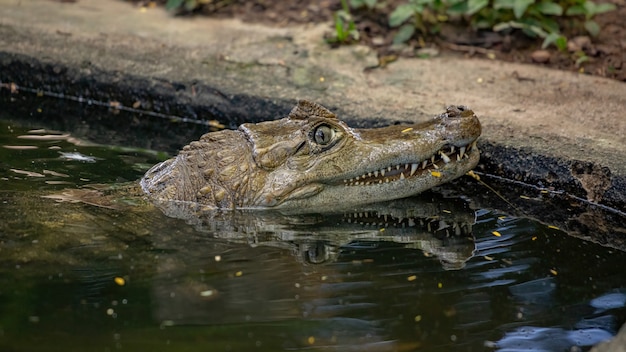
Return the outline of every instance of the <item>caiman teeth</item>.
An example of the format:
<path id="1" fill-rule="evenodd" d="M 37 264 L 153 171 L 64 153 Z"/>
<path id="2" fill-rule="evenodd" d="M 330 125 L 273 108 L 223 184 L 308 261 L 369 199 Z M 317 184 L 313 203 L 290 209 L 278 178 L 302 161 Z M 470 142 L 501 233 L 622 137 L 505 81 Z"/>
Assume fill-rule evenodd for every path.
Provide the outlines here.
<path id="1" fill-rule="evenodd" d="M 448 146 L 422 161 L 411 163 L 405 163 L 387 166 L 377 170 L 367 172 L 353 178 L 343 180 L 343 184 L 348 186 L 371 185 L 387 183 L 399 180 L 403 180 L 428 171 L 429 170 L 440 170 L 447 164 L 460 161 L 465 158 L 470 158 L 469 152 L 476 148 L 476 140 L 468 145 L 460 147 Z"/>
<path id="2" fill-rule="evenodd" d="M 417 227 L 429 232 L 438 238 L 445 236 L 450 237 L 454 236 L 458 237 L 471 235 L 471 225 L 464 222 L 453 222 L 439 220 L 435 217 L 397 217 L 392 215 L 384 214 L 375 211 L 358 213 L 345 213 L 343 221 L 349 223 L 359 224 L 365 226 L 376 226 L 390 228 L 412 228 Z"/>
<path id="3" fill-rule="evenodd" d="M 442 151 L 440 151 L 440 154 L 442 159 L 446 164 L 451 162 L 451 159 Z"/>

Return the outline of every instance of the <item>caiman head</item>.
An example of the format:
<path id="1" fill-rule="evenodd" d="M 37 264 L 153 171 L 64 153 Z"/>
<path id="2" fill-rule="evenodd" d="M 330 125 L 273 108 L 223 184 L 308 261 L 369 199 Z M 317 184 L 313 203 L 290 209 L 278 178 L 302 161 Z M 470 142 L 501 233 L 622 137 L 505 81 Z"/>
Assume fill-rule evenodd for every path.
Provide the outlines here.
<path id="1" fill-rule="evenodd" d="M 313 211 L 332 209 L 408 197 L 461 176 L 476 166 L 480 155 L 475 143 L 481 132 L 479 120 L 472 111 L 462 106 L 447 107 L 446 112 L 427 122 L 409 125 L 397 125 L 372 129 L 352 129 L 325 108 L 315 103 L 303 100 L 291 112 L 287 118 L 254 124 L 244 124 L 236 131 L 224 131 L 209 133 L 184 148 L 178 156 L 155 166 L 149 170 L 140 182 L 143 189 L 154 202 L 185 201 L 226 208 L 274 208 Z"/>

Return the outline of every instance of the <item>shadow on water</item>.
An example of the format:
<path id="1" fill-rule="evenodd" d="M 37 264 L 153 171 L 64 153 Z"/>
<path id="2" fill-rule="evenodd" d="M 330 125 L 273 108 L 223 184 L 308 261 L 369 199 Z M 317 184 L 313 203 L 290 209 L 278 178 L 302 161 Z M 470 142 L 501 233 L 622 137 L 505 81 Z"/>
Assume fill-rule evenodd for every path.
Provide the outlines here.
<path id="1" fill-rule="evenodd" d="M 566 235 L 563 231 L 528 218 L 491 210 L 481 194 L 454 195 L 474 184 L 470 179 L 409 199 L 360 207 L 333 214 L 288 214 L 265 211 L 215 211 L 181 204 L 148 205 L 131 183 L 165 155 L 151 151 L 151 145 L 164 146 L 166 141 L 143 141 L 140 133 L 133 132 L 130 142 L 117 135 L 113 147 L 103 138 L 91 138 L 97 120 L 114 126 L 137 120 L 127 114 L 89 116 L 90 125 L 56 124 L 68 116 L 37 120 L 6 112 L 28 108 L 5 103 L 0 120 L 0 351 L 166 350 L 265 351 L 309 349 L 339 351 L 465 351 L 582 350 L 613 335 L 626 318 L 626 279 L 623 274 L 626 253 Z M 157 129 L 168 130 L 161 121 Z M 162 148 L 172 154 L 176 148 Z M 29 107 L 37 114 L 36 104 Z"/>

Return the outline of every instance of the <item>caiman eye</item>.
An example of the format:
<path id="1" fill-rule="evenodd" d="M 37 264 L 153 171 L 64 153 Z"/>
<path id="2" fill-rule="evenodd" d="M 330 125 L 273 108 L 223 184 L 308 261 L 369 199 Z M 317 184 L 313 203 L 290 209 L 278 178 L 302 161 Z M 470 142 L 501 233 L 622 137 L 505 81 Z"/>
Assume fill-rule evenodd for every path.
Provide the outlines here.
<path id="1" fill-rule="evenodd" d="M 314 140 L 317 144 L 322 145 L 326 145 L 330 143 L 333 139 L 335 132 L 332 128 L 328 125 L 323 124 L 315 128 L 313 136 L 314 136 Z"/>

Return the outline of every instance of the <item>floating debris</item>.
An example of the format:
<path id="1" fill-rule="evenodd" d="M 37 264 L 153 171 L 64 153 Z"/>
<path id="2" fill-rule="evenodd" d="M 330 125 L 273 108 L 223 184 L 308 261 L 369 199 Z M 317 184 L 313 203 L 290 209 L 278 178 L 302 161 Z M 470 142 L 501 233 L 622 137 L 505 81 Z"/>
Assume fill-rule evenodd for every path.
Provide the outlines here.
<path id="1" fill-rule="evenodd" d="M 58 152 L 61 154 L 61 158 L 64 159 L 68 160 L 84 162 L 91 163 L 95 163 L 97 158 L 96 158 L 92 156 L 88 156 L 78 152 Z"/>
<path id="2" fill-rule="evenodd" d="M 43 170 L 43 174 L 46 174 L 59 177 L 63 177 L 65 178 L 70 177 L 70 176 L 66 174 L 60 173 L 50 170 Z"/>
<path id="3" fill-rule="evenodd" d="M 46 176 L 40 173 L 23 170 L 15 169 L 10 169 L 12 172 L 25 175 L 29 177 L 44 177 Z"/>
<path id="4" fill-rule="evenodd" d="M 38 149 L 38 147 L 37 146 L 25 145 L 3 145 L 2 147 L 6 149 L 17 150 L 29 150 Z"/>
<path id="5" fill-rule="evenodd" d="M 214 290 L 207 290 L 200 292 L 200 296 L 204 297 L 208 297 L 213 296 L 214 292 Z"/>
<path id="6" fill-rule="evenodd" d="M 21 135 L 16 138 L 20 139 L 36 140 L 43 141 L 51 141 L 66 140 L 72 136 L 68 133 L 64 134 L 56 134 L 34 135 Z M 29 131 L 29 133 L 33 133 L 41 131 L 39 130 L 32 130 L 34 131 Z"/>

